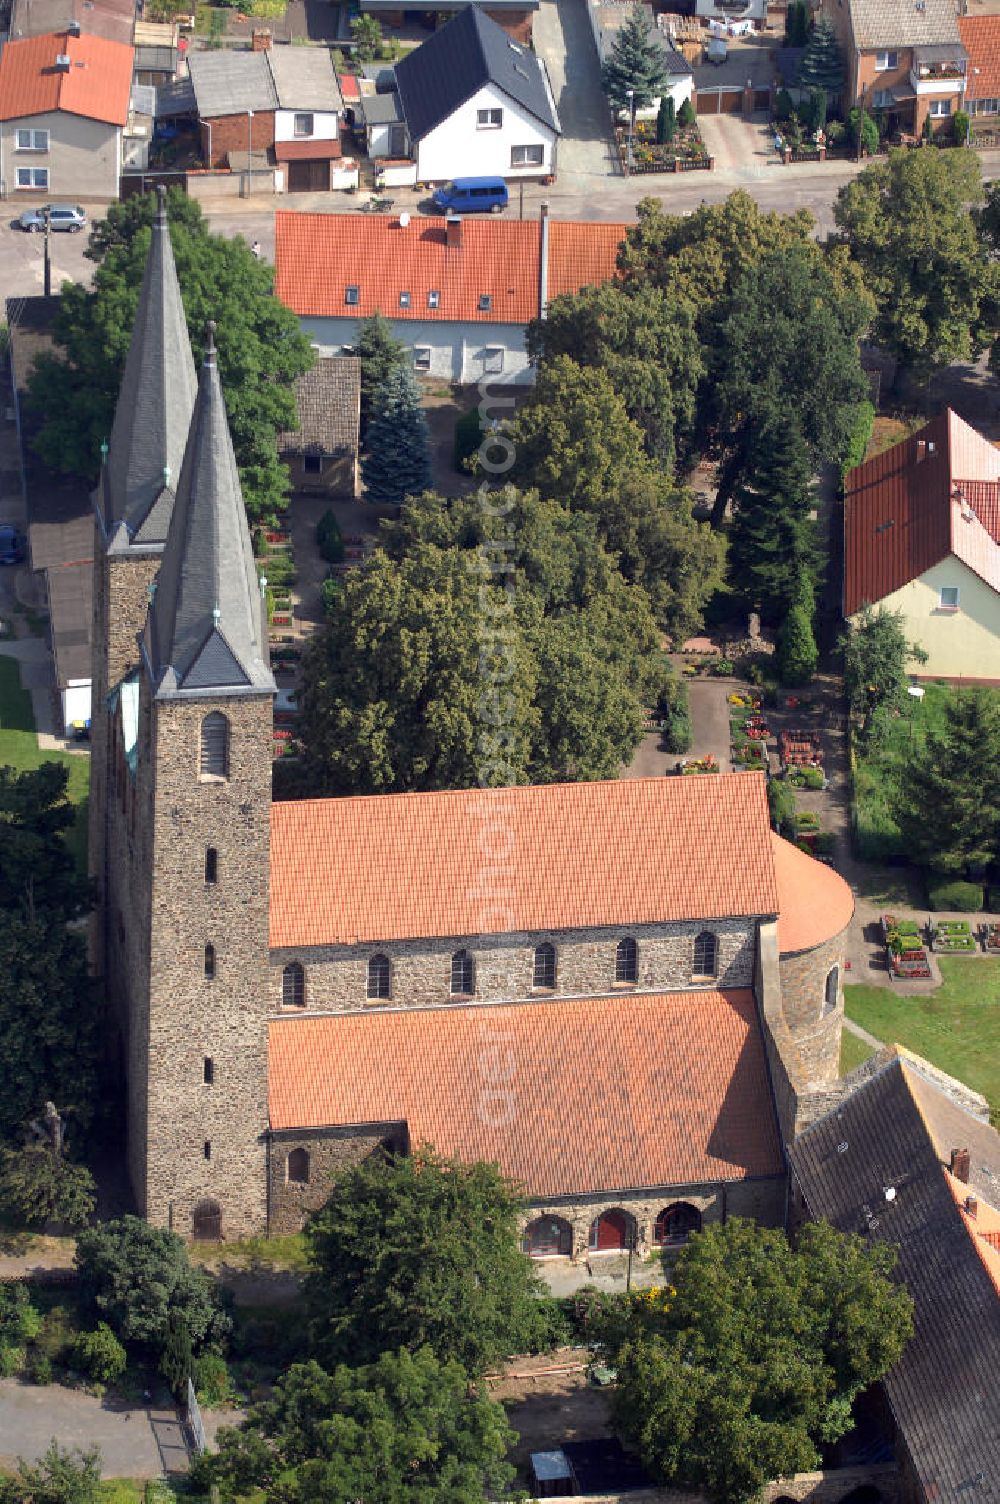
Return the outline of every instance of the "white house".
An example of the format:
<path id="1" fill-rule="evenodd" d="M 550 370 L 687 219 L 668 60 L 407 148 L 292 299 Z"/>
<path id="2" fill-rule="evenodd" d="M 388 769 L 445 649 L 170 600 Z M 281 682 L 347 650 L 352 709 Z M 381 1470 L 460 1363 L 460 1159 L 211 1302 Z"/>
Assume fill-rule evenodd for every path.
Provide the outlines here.
<path id="1" fill-rule="evenodd" d="M 559 119 L 544 62 L 525 46 L 513 40 L 504 29 L 475 6 L 469 6 L 398 63 L 394 73 L 411 156 L 415 157 L 419 183 L 441 183 L 460 176 L 500 176 L 506 179 L 545 178 L 555 175 Z"/>
<path id="2" fill-rule="evenodd" d="M 676 110 L 683 103 L 692 99 L 694 88 L 693 72 L 690 64 L 674 43 L 669 33 L 654 17 L 651 4 L 644 4 L 642 8 L 654 29 L 654 33 L 661 46 L 665 71 L 667 76 L 667 96 L 673 100 Z M 602 63 L 609 57 L 620 29 L 634 12 L 635 7 L 631 0 L 589 0 L 588 11 L 598 55 Z M 636 110 L 636 120 L 656 120 L 662 97 L 657 95 L 648 106 Z"/>

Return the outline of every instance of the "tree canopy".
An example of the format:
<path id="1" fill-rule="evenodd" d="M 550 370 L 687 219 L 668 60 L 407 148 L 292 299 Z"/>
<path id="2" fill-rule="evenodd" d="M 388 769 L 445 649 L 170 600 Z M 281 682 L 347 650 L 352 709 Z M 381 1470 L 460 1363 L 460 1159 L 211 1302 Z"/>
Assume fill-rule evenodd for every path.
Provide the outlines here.
<path id="1" fill-rule="evenodd" d="M 861 719 L 860 732 L 863 741 L 877 734 L 880 721 L 903 705 L 909 680 L 906 664 L 926 661 L 927 655 L 918 644 L 908 642 L 902 627 L 902 615 L 881 605 L 875 609 L 866 604 L 842 634 L 839 645 L 843 653 L 845 686 L 851 711 Z"/>
<path id="2" fill-rule="evenodd" d="M 366 434 L 367 453 L 363 459 L 362 470 L 366 496 L 369 501 L 399 506 L 409 495 L 418 495 L 431 486 L 431 471 L 428 423 L 420 404 L 420 395 L 413 373 L 401 365 L 392 365 L 372 397 L 372 407 Z"/>
<path id="3" fill-rule="evenodd" d="M 360 433 L 363 446 L 367 436 L 368 426 L 373 414 L 376 395 L 384 385 L 391 372 L 403 368 L 406 363 L 406 352 L 402 342 L 396 339 L 388 320 L 377 310 L 359 323 L 355 350 L 361 364 L 360 375 Z"/>
<path id="4" fill-rule="evenodd" d="M 629 91 L 632 91 L 631 108 L 635 110 L 648 107 L 661 92 L 666 82 L 666 70 L 662 45 L 642 6 L 637 4 L 616 35 L 611 51 L 602 68 L 602 85 L 613 107 L 623 111 L 630 107 Z"/>
<path id="5" fill-rule="evenodd" d="M 201 350 L 207 320 L 216 321 L 219 370 L 247 509 L 252 522 L 273 521 L 286 503 L 289 477 L 277 454 L 276 434 L 298 426 L 293 381 L 314 362 L 309 341 L 301 334 L 296 316 L 273 295 L 273 268 L 253 256 L 245 241 L 210 233 L 196 201 L 173 189 L 166 200 L 177 273 L 193 348 Z M 77 283 L 64 285 L 53 333 L 58 350 L 37 358 L 29 384 L 28 405 L 41 421 L 34 444 L 50 468 L 95 482 L 100 463 L 100 446 L 110 433 L 148 250 L 156 197 L 150 194 L 110 206 L 106 220 L 95 225 L 87 254 L 98 263 L 91 290 Z"/>
<path id="6" fill-rule="evenodd" d="M 494 1165 L 442 1159 L 426 1148 L 409 1156 L 373 1157 L 339 1174 L 327 1202 L 306 1227 L 311 1272 L 306 1282 L 313 1354 L 329 1367 L 339 1362 L 368 1363 L 400 1347 L 414 1352 L 426 1344 L 440 1362 L 458 1361 L 468 1373 L 478 1374 L 510 1352 L 533 1350 L 549 1336 L 545 1311 L 538 1301 L 544 1288 L 518 1241 L 519 1194 Z"/>
<path id="7" fill-rule="evenodd" d="M 513 1439 L 502 1407 L 487 1396 L 455 1361 L 440 1361 L 426 1345 L 412 1352 L 385 1353 L 369 1365 L 326 1372 L 314 1361 L 295 1365 L 278 1379 L 273 1397 L 252 1407 L 242 1430 L 222 1429 L 217 1439 L 218 1453 L 206 1453 L 193 1464 L 193 1484 L 201 1491 L 216 1483 L 223 1502 L 259 1495 L 263 1504 L 354 1504 L 368 1500 L 384 1504 L 484 1504 L 487 1499 L 507 1498 L 514 1473 L 505 1458 Z"/>
<path id="8" fill-rule="evenodd" d="M 751 1500 L 769 1479 L 819 1467 L 819 1442 L 832 1442 L 849 1430 L 852 1400 L 896 1362 L 913 1330 L 910 1295 L 890 1279 L 897 1255 L 890 1245 L 839 1234 L 824 1222 L 803 1227 L 793 1248 L 782 1231 L 734 1218 L 694 1236 L 677 1258 L 670 1288 L 631 1303 L 622 1343 L 613 1357 L 618 1377 L 613 1406 L 618 1429 L 639 1451 L 649 1471 L 671 1485 L 701 1490 L 719 1504 Z"/>
<path id="9" fill-rule="evenodd" d="M 814 581 L 819 560 L 811 514 L 815 502 L 812 466 L 807 448 L 792 420 L 779 423 L 776 430 L 766 425 L 753 435 L 745 482 L 737 494 L 737 506 L 729 537 L 730 581 L 749 609 L 759 609 L 766 620 L 777 625 L 786 614 L 803 580 Z"/>
<path id="10" fill-rule="evenodd" d="M 947 699 L 943 728 L 927 732 L 923 755 L 907 759 L 899 765 L 895 782 L 890 788 L 890 804 L 912 860 L 939 873 L 957 876 L 981 875 L 991 863 L 1000 860 L 1000 706 L 994 693 L 984 689 L 965 689 Z"/>
<path id="11" fill-rule="evenodd" d="M 796 82 L 798 87 L 808 89 L 819 89 L 828 94 L 838 93 L 843 86 L 845 70 L 843 54 L 832 21 L 827 17 L 822 15 L 817 18 L 809 35 L 799 66 Z"/>

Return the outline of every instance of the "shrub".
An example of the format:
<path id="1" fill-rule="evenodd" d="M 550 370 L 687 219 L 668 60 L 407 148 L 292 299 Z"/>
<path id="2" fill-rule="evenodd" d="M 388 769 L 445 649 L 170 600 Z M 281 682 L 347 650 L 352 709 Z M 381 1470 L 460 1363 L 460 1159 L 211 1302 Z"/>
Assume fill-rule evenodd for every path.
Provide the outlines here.
<path id="1" fill-rule="evenodd" d="M 340 529 L 333 511 L 328 509 L 323 515 L 316 527 L 316 540 L 322 558 L 329 564 L 335 564 L 343 561 L 345 550 Z"/>
<path id="2" fill-rule="evenodd" d="M 820 768 L 803 767 L 791 770 L 788 775 L 788 780 L 793 786 L 817 790 L 823 789 L 824 775 Z"/>
<path id="3" fill-rule="evenodd" d="M 768 784 L 768 799 L 771 822 L 775 829 L 786 838 L 794 838 L 796 828 L 795 821 L 795 799 L 793 791 L 785 781 L 772 778 Z"/>
<path id="4" fill-rule="evenodd" d="M 659 145 L 668 145 L 673 141 L 676 131 L 676 111 L 673 99 L 665 93 L 661 98 L 656 121 L 656 140 Z"/>
<path id="5" fill-rule="evenodd" d="M 694 125 L 696 120 L 696 113 L 690 99 L 685 99 L 681 105 L 677 115 L 678 122 L 682 128 L 688 128 Z"/>
<path id="6" fill-rule="evenodd" d="M 664 682 L 657 704 L 656 711 L 661 724 L 663 743 L 666 750 L 673 753 L 682 754 L 690 749 L 692 734 L 687 687 L 681 680 L 670 678 Z"/>
<path id="7" fill-rule="evenodd" d="M 27 1288 L 22 1284 L 0 1285 L 0 1343 L 15 1347 L 35 1339 L 42 1325 L 42 1317 L 33 1305 Z"/>
<path id="8" fill-rule="evenodd" d="M 933 911 L 979 912 L 983 906 L 983 889 L 981 883 L 952 879 L 936 879 L 931 875 L 927 882 L 929 906 Z"/>
<path id="9" fill-rule="evenodd" d="M 110 1385 L 122 1376 L 127 1363 L 126 1350 L 106 1323 L 100 1322 L 94 1331 L 81 1333 L 73 1347 L 73 1366 L 97 1382 Z"/>
<path id="10" fill-rule="evenodd" d="M 863 149 L 870 153 L 877 151 L 879 143 L 879 133 L 877 123 L 867 111 L 862 118 L 860 110 L 856 107 L 849 112 L 847 124 L 852 145 L 857 147 L 858 141 L 859 125 L 861 130 Z"/>
<path id="11" fill-rule="evenodd" d="M 53 1381 L 53 1367 L 51 1359 L 43 1353 L 35 1351 L 32 1355 L 28 1365 L 28 1376 L 32 1383 L 41 1386 L 50 1385 Z"/>
<path id="12" fill-rule="evenodd" d="M 844 473 L 863 462 L 873 429 L 875 414 L 874 405 L 870 402 L 863 402 L 860 407 L 858 417 L 850 436 L 848 448 L 843 467 Z"/>
<path id="13" fill-rule="evenodd" d="M 453 450 L 453 466 L 456 471 L 463 472 L 467 470 L 467 463 L 480 447 L 483 435 L 483 429 L 478 405 L 465 413 L 456 421 Z"/>
<path id="14" fill-rule="evenodd" d="M 951 118 L 952 139 L 958 145 L 965 145 L 969 140 L 971 122 L 968 112 L 958 109 Z"/>
<path id="15" fill-rule="evenodd" d="M 0 1167 L 0 1202 L 27 1226 L 41 1227 L 52 1221 L 74 1231 L 85 1226 L 94 1212 L 96 1197 L 93 1177 L 86 1167 L 54 1154 L 49 1147 L 37 1143 L 7 1152 Z"/>
<path id="16" fill-rule="evenodd" d="M 73 1311 L 61 1304 L 53 1307 L 44 1317 L 36 1338 L 36 1348 L 54 1363 L 69 1363 L 79 1333 Z"/>
<path id="17" fill-rule="evenodd" d="M 780 123 L 784 123 L 790 120 L 794 112 L 794 108 L 790 93 L 784 88 L 780 88 L 776 94 L 774 104 L 774 117 Z"/>
<path id="18" fill-rule="evenodd" d="M 9 1378 L 17 1376 L 23 1369 L 25 1362 L 25 1352 L 24 1348 L 0 1341 L 0 1378 Z"/>
<path id="19" fill-rule="evenodd" d="M 808 682 L 816 671 L 818 652 L 812 630 L 810 616 L 804 605 L 796 604 L 791 607 L 782 626 L 777 655 L 778 669 L 784 684 L 797 685 Z"/>
<path id="20" fill-rule="evenodd" d="M 846 127 L 844 122 L 837 120 L 827 121 L 825 132 L 828 146 L 833 146 L 838 145 L 844 140 L 846 132 Z"/>
<path id="21" fill-rule="evenodd" d="M 205 1353 L 194 1362 L 192 1377 L 199 1403 L 212 1408 L 230 1405 L 235 1401 L 236 1395 L 231 1375 L 225 1359 L 215 1353 Z"/>

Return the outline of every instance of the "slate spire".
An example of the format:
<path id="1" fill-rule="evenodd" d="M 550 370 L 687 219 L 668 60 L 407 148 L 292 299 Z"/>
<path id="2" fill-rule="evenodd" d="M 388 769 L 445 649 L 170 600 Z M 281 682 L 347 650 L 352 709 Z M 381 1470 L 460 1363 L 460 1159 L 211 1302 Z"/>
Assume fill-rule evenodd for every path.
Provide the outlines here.
<path id="1" fill-rule="evenodd" d="M 94 500 L 102 522 L 110 553 L 159 553 L 165 543 L 196 392 L 197 380 L 168 228 L 165 190 L 161 187 L 156 215 L 108 451 Z"/>
<path id="2" fill-rule="evenodd" d="M 256 567 L 216 360 L 213 324 L 209 324 L 197 395 L 161 568 L 153 590 L 144 641 L 144 655 L 156 698 L 194 697 L 209 698 L 222 694 L 275 693 L 276 688 L 267 659 L 266 609 Z"/>

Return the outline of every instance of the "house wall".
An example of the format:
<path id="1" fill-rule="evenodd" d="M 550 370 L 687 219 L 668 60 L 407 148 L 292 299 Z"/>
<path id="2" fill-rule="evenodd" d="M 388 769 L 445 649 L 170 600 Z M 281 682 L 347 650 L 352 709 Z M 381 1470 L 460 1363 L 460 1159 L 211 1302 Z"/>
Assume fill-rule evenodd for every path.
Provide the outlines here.
<path id="1" fill-rule="evenodd" d="M 890 611 L 902 613 L 902 626 L 907 638 L 920 644 L 928 654 L 928 663 L 916 667 L 920 677 L 970 678 L 1000 681 L 1000 596 L 965 564 L 952 555 L 886 598 L 880 604 Z M 941 586 L 958 586 L 960 593 L 959 611 L 943 611 L 940 607 Z"/>
<path id="2" fill-rule="evenodd" d="M 318 472 L 306 471 L 302 455 L 284 453 L 281 457 L 288 467 L 293 491 L 308 494 L 325 494 L 332 497 L 354 499 L 358 494 L 358 467 L 357 452 L 348 455 L 322 456 L 322 469 Z"/>
<path id="3" fill-rule="evenodd" d="M 489 347 L 500 347 L 504 350 L 503 371 L 491 377 L 497 383 L 531 384 L 534 378 L 525 347 L 524 325 L 472 321 L 397 319 L 389 318 L 393 333 L 411 352 L 420 347 L 430 348 L 430 367 L 420 367 L 418 373 L 466 384 L 475 384 L 486 374 L 484 351 Z M 340 355 L 344 346 L 353 348 L 357 341 L 359 320 L 351 318 L 305 316 L 300 319 L 301 328 L 322 355 Z"/>
<path id="4" fill-rule="evenodd" d="M 118 126 L 57 111 L 0 122 L 0 196 L 26 200 L 28 204 L 37 201 L 77 201 L 81 199 L 117 199 L 121 169 L 121 132 Z M 45 129 L 49 131 L 49 150 L 45 152 L 15 150 L 18 128 Z M 18 166 L 48 168 L 48 188 L 17 189 L 16 170 Z"/>
<path id="5" fill-rule="evenodd" d="M 337 140 L 339 136 L 339 116 L 337 112 L 297 111 L 279 109 L 274 114 L 273 141 L 310 140 Z M 294 118 L 297 113 L 311 113 L 313 117 L 313 130 L 311 136 L 296 135 L 294 128 Z M 254 134 L 256 139 L 257 115 L 254 119 Z"/>
<path id="6" fill-rule="evenodd" d="M 262 151 L 274 144 L 275 112 L 269 111 L 254 112 L 251 123 L 246 112 L 237 114 L 203 119 L 200 123 L 201 150 L 203 158 L 210 167 L 228 166 L 228 155 L 230 151 L 246 152 L 251 145 L 254 152 Z"/>
<path id="7" fill-rule="evenodd" d="M 576 929 L 551 933 L 515 933 L 484 937 L 452 937 L 371 944 L 271 950 L 271 1012 L 281 1011 L 281 976 L 284 965 L 296 959 L 304 968 L 307 1011 L 355 1011 L 369 1008 L 437 1006 L 450 1003 L 450 960 L 459 947 L 469 948 L 476 962 L 476 997 L 457 1000 L 455 1006 L 532 998 L 533 953 L 536 945 L 548 939 L 557 949 L 556 991 L 541 996 L 595 997 L 619 990 L 626 996 L 638 989 L 647 992 L 696 990 L 698 985 L 722 989 L 745 988 L 753 984 L 755 923 L 747 918 L 710 921 L 690 921 L 622 928 Z M 709 984 L 693 984 L 692 958 L 695 935 L 708 928 L 718 936 L 718 975 Z M 392 998 L 386 1002 L 370 1002 L 367 997 L 368 958 L 378 952 L 388 955 L 392 969 Z M 638 982 L 636 987 L 614 985 L 616 944 L 627 933 L 638 942 Z"/>
<path id="8" fill-rule="evenodd" d="M 446 120 L 415 144 L 419 183 L 442 183 L 459 176 L 501 176 L 507 179 L 543 177 L 555 172 L 554 133 L 524 111 L 504 93 L 491 84 L 478 91 Z M 514 168 L 511 164 L 511 147 L 537 145 L 544 147 L 542 165 Z M 503 108 L 503 122 L 500 128 L 478 128 L 477 110 L 492 107 Z"/>

